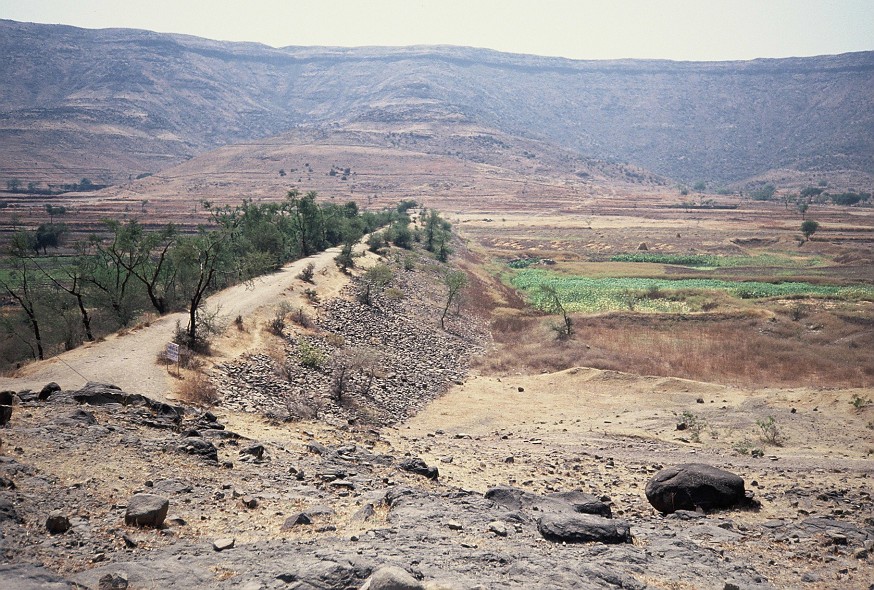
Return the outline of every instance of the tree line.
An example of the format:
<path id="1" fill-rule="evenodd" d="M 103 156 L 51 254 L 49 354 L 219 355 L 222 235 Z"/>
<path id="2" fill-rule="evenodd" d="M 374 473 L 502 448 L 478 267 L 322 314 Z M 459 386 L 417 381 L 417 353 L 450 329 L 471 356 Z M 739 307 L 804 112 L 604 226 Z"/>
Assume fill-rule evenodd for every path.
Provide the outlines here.
<path id="1" fill-rule="evenodd" d="M 245 199 L 239 206 L 214 206 L 208 202 L 202 203 L 210 215 L 209 223 L 199 226 L 195 232 L 184 233 L 172 224 L 153 230 L 135 220 L 104 219 L 104 232 L 72 245 L 64 255 L 48 256 L 46 246 L 57 248 L 57 240 L 46 241 L 45 230 L 20 230 L 12 236 L 0 277 L 0 291 L 18 310 L 0 315 L 8 340 L 18 342 L 19 357 L 6 350 L 7 362 L 23 359 L 29 346 L 31 358 L 44 359 L 47 349 L 62 344 L 66 350 L 102 334 L 130 326 L 144 311 L 162 315 L 175 310 L 187 310 L 188 324 L 177 336 L 177 341 L 195 350 L 203 347 L 210 318 L 204 311 L 205 298 L 211 293 L 277 269 L 286 263 L 341 244 L 350 247 L 364 235 L 385 226 L 398 227 L 409 221 L 403 207 L 378 212 L 360 211 L 354 201 L 343 204 L 317 202 L 317 193 L 292 190 L 281 203 L 256 203 Z"/>

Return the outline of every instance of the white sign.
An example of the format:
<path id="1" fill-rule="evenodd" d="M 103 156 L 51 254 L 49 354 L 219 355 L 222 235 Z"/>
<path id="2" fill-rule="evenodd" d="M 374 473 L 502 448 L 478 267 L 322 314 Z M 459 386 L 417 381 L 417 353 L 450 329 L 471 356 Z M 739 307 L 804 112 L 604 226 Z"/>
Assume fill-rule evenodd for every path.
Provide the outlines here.
<path id="1" fill-rule="evenodd" d="M 178 362 L 179 358 L 179 345 L 171 342 L 167 344 L 166 351 L 165 355 L 168 360 L 174 362 Z"/>

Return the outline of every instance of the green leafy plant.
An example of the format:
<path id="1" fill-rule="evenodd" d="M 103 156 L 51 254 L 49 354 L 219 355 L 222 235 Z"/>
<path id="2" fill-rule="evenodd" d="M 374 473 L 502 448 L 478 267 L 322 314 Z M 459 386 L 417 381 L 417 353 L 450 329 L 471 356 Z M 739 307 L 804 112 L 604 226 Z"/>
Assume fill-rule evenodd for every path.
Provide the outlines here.
<path id="1" fill-rule="evenodd" d="M 326 355 L 316 347 L 305 341 L 301 341 L 298 347 L 298 358 L 301 365 L 307 368 L 314 369 L 321 369 L 324 365 L 326 361 Z"/>
<path id="2" fill-rule="evenodd" d="M 748 438 L 745 438 L 740 441 L 735 442 L 732 446 L 732 449 L 740 455 L 749 455 L 753 457 L 760 457 L 764 455 L 762 449 L 758 447 Z"/>
<path id="3" fill-rule="evenodd" d="M 760 431 L 760 438 L 767 444 L 777 446 L 781 446 L 786 442 L 786 437 L 779 428 L 773 416 L 768 416 L 767 419 L 760 419 L 755 422 Z"/>
<path id="4" fill-rule="evenodd" d="M 313 281 L 315 266 L 312 262 L 307 264 L 297 276 L 297 278 L 306 282 L 312 283 Z"/>
<path id="5" fill-rule="evenodd" d="M 856 409 L 860 409 L 868 406 L 874 403 L 871 398 L 864 398 L 859 393 L 855 393 L 849 403 Z"/>
<path id="6" fill-rule="evenodd" d="M 693 412 L 686 410 L 680 415 L 677 426 L 678 430 L 688 430 L 690 434 L 690 439 L 694 442 L 700 442 L 700 436 L 706 427 L 707 425 L 706 419 L 693 413 Z"/>

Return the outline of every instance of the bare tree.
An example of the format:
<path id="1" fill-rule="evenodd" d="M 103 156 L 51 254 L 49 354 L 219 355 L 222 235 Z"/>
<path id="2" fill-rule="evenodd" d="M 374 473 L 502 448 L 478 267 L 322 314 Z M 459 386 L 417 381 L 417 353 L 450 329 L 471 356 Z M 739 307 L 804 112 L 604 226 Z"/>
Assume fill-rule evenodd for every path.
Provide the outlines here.
<path id="1" fill-rule="evenodd" d="M 555 287 L 548 285 L 541 285 L 540 289 L 546 299 L 546 310 L 552 313 L 561 314 L 563 320 L 562 324 L 552 327 L 557 333 L 558 339 L 562 340 L 570 338 L 573 334 L 573 321 L 561 300 Z"/>

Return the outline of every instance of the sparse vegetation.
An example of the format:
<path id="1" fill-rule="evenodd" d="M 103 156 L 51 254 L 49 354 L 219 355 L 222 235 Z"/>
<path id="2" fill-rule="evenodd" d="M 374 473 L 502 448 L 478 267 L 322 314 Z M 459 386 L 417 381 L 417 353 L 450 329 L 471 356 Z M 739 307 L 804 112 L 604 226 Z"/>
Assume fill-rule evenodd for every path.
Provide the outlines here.
<path id="1" fill-rule="evenodd" d="M 677 425 L 677 430 L 686 430 L 689 432 L 691 440 L 697 443 L 701 441 L 700 436 L 707 426 L 707 422 L 705 418 L 687 410 L 686 409 L 679 418 Z"/>
<path id="2" fill-rule="evenodd" d="M 298 362 L 304 367 L 311 369 L 321 369 L 324 365 L 327 359 L 325 354 L 317 347 L 305 340 L 301 340 L 298 344 Z"/>
<path id="3" fill-rule="evenodd" d="M 773 416 L 769 416 L 765 419 L 760 419 L 756 421 L 756 424 L 759 429 L 760 438 L 767 444 L 777 446 L 781 446 L 786 442 L 786 438 L 778 426 Z"/>
<path id="4" fill-rule="evenodd" d="M 203 407 L 210 407 L 216 404 L 220 399 L 220 395 L 216 387 L 205 373 L 199 370 L 188 373 L 177 391 L 179 398 L 188 403 Z"/>
<path id="5" fill-rule="evenodd" d="M 861 409 L 869 406 L 873 403 L 871 398 L 867 398 L 857 393 L 853 393 L 850 403 L 855 409 Z"/>
<path id="6" fill-rule="evenodd" d="M 297 276 L 297 278 L 305 282 L 313 283 L 314 274 L 315 270 L 315 265 L 310 262 L 305 266 Z"/>

